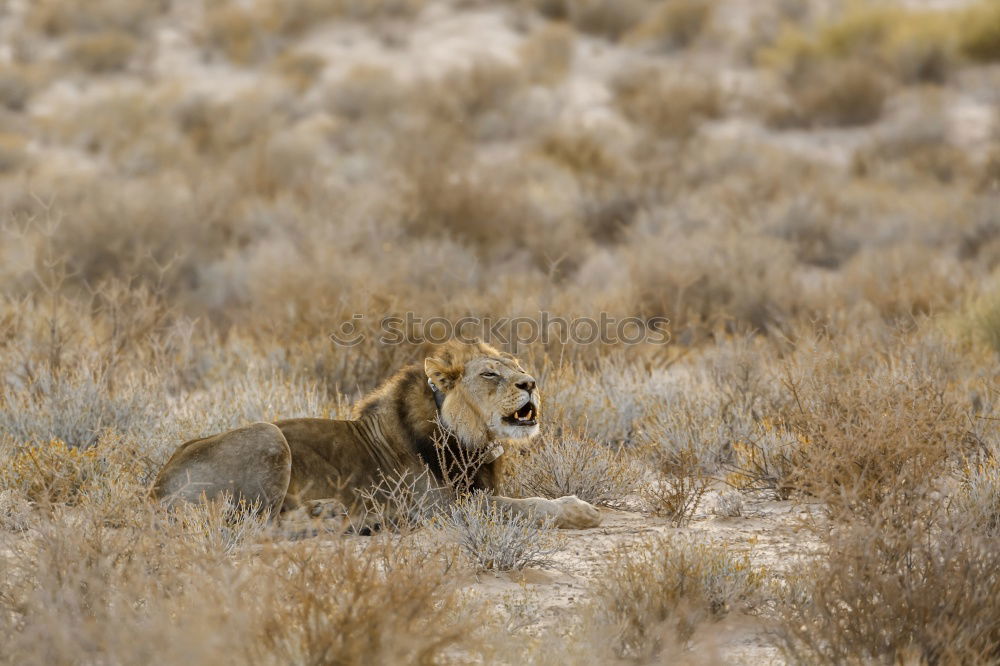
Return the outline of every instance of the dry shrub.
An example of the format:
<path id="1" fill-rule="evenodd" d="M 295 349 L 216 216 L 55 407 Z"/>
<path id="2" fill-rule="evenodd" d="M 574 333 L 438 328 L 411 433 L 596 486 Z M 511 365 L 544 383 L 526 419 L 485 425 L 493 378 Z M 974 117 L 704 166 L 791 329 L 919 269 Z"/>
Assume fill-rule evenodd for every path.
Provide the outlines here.
<path id="1" fill-rule="evenodd" d="M 653 46 L 657 50 L 667 51 L 686 48 L 692 45 L 703 32 L 712 19 L 713 4 L 705 0 L 671 0 L 662 3 L 650 13 L 646 19 L 628 35 L 629 41 Z"/>
<path id="2" fill-rule="evenodd" d="M 614 646 L 620 656 L 641 661 L 657 655 L 665 646 L 688 640 L 701 623 L 719 619 L 752 603 L 764 577 L 763 571 L 751 564 L 748 556 L 717 544 L 667 537 L 657 537 L 620 547 L 611 553 L 606 572 L 595 580 L 592 590 L 594 598 L 591 610 L 598 624 L 616 628 Z"/>
<path id="3" fill-rule="evenodd" d="M 82 35 L 75 38 L 68 47 L 67 56 L 71 62 L 92 73 L 105 73 L 119 71 L 125 69 L 138 47 L 138 43 L 130 34 L 120 31 L 106 31 Z"/>
<path id="4" fill-rule="evenodd" d="M 889 78 L 905 83 L 945 82 L 956 62 L 956 21 L 950 12 L 910 10 L 896 7 L 858 4 L 809 33 L 796 28 L 786 29 L 772 46 L 761 51 L 761 61 L 776 68 L 785 78 L 791 99 L 791 106 L 777 106 L 771 111 L 769 121 L 776 126 L 851 126 L 872 123 L 880 117 L 886 98 L 892 87 Z"/>
<path id="5" fill-rule="evenodd" d="M 990 151 L 987 157 L 981 165 L 977 179 L 976 188 L 978 192 L 987 193 L 1000 191 L 1000 148 L 995 148 Z"/>
<path id="6" fill-rule="evenodd" d="M 884 50 L 885 58 L 899 79 L 906 83 L 944 83 L 949 79 L 957 64 L 954 30 L 955 24 L 951 16 L 928 13 L 924 15 L 917 15 L 910 20 L 903 20 L 890 31 Z"/>
<path id="7" fill-rule="evenodd" d="M 390 529 L 398 533 L 410 533 L 428 525 L 433 518 L 444 510 L 450 494 L 434 480 L 427 468 L 420 475 L 407 472 L 387 474 L 380 472 L 380 481 L 372 487 L 357 491 L 359 502 L 355 513 L 349 516 L 350 529 L 359 534 L 371 533 L 383 529 Z"/>
<path id="8" fill-rule="evenodd" d="M 972 168 L 966 151 L 945 142 L 895 141 L 891 139 L 876 144 L 855 153 L 852 166 L 855 171 L 867 176 L 900 176 L 911 179 L 930 179 L 942 183 L 950 183 L 964 181 L 972 175 Z"/>
<path id="9" fill-rule="evenodd" d="M 148 428 L 151 423 L 154 398 L 147 391 L 143 380 L 137 377 L 121 378 L 118 388 L 111 392 L 107 383 L 108 376 L 93 368 L 72 368 L 57 372 L 45 365 L 13 383 L 6 383 L 0 390 L 0 422 L 6 434 L 19 442 L 44 442 L 54 439 L 64 442 L 70 447 L 84 449 L 96 443 L 101 433 L 106 430 L 125 432 Z"/>
<path id="10" fill-rule="evenodd" d="M 33 511 L 32 502 L 22 494 L 15 490 L 9 488 L 0 491 L 0 530 L 19 532 L 27 531 L 33 525 L 36 518 Z"/>
<path id="11" fill-rule="evenodd" d="M 841 62 L 875 63 L 904 83 L 921 82 L 942 82 L 947 78 L 955 60 L 955 23 L 952 13 L 937 11 L 926 11 L 859 3 L 832 19 L 822 23 L 811 33 L 797 28 L 787 28 L 772 45 L 762 51 L 761 58 L 765 64 L 775 66 L 792 82 L 803 85 L 819 71 Z"/>
<path id="12" fill-rule="evenodd" d="M 569 26 L 557 23 L 546 25 L 529 35 L 521 48 L 521 62 L 533 82 L 549 85 L 554 85 L 565 79 L 573 64 L 575 45 L 575 34 Z"/>
<path id="13" fill-rule="evenodd" d="M 794 575 L 779 607 L 781 644 L 786 657 L 797 663 L 842 664 L 899 663 L 994 663 L 1000 656 L 1000 630 L 996 622 L 1000 589 L 1000 555 L 993 538 L 985 538 L 967 529 L 943 525 L 936 529 L 934 515 L 941 509 L 911 498 L 903 503 L 892 499 L 860 520 L 825 534 L 825 557 Z"/>
<path id="14" fill-rule="evenodd" d="M 57 36 L 75 32 L 99 32 L 105 30 L 118 30 L 135 35 L 142 34 L 152 21 L 168 10 L 170 4 L 168 0 L 151 0 L 140 2 L 129 0 L 84 0 L 69 2 L 65 0 L 38 0 L 31 3 L 27 19 L 29 25 L 50 35 Z"/>
<path id="15" fill-rule="evenodd" d="M 454 583 L 454 554 L 449 547 L 419 548 L 376 538 L 364 545 L 342 542 L 331 545 L 310 544 L 300 548 L 278 548 L 266 553 L 261 562 L 263 570 L 276 572 L 266 580 L 266 596 L 260 613 L 260 643 L 247 645 L 249 653 L 262 660 L 274 659 L 283 663 L 438 663 L 447 655 L 461 654 L 464 659 L 474 659 L 481 638 L 482 609 L 463 599 Z"/>
<path id="16" fill-rule="evenodd" d="M 509 256 L 513 252 L 544 251 L 547 238 L 544 228 L 538 224 L 532 203 L 527 197 L 529 182 L 526 173 L 511 166 L 487 166 L 478 164 L 460 137 L 444 126 L 427 128 L 426 136 L 413 138 L 402 158 L 408 186 L 403 194 L 406 213 L 404 226 L 414 237 L 451 238 L 494 260 Z"/>
<path id="17" fill-rule="evenodd" d="M 763 423 L 758 427 L 756 436 L 733 443 L 733 459 L 727 466 L 726 483 L 740 490 L 772 490 L 778 499 L 789 499 L 794 489 L 794 477 L 801 462 L 803 441 L 791 433 L 767 423 Z"/>
<path id="18" fill-rule="evenodd" d="M 480 607 L 463 599 L 454 583 L 454 553 L 450 547 L 420 547 L 387 539 L 315 541 L 290 544 L 267 543 L 258 517 L 212 505 L 187 507 L 169 517 L 144 509 L 138 497 L 132 497 L 133 507 L 117 527 L 107 527 L 99 512 L 57 513 L 26 539 L 16 542 L 0 561 L 0 627 L 6 636 L 2 661 L 13 664 L 71 663 L 86 651 L 89 659 L 103 663 L 135 663 L 154 658 L 164 663 L 357 663 L 438 662 L 447 654 L 473 659 L 482 640 Z"/>
<path id="19" fill-rule="evenodd" d="M 28 161 L 27 142 L 25 138 L 20 135 L 10 133 L 0 132 L 0 173 L 12 171 L 21 167 Z"/>
<path id="20" fill-rule="evenodd" d="M 960 334 L 984 346 L 1000 356 L 1000 296 L 992 289 L 972 300 L 966 307 L 959 325 L 961 327 Z"/>
<path id="21" fill-rule="evenodd" d="M 609 141 L 593 132 L 580 128 L 571 128 L 561 127 L 545 133 L 539 141 L 538 151 L 546 158 L 564 167 L 581 178 L 605 179 L 616 175 L 626 168 L 621 157 L 616 152 Z"/>
<path id="22" fill-rule="evenodd" d="M 198 36 L 200 44 L 207 49 L 218 49 L 226 57 L 237 64 L 248 65 L 263 57 L 267 46 L 267 32 L 251 9 L 236 4 L 223 4 L 206 10 L 201 31 Z"/>
<path id="23" fill-rule="evenodd" d="M 258 421 L 272 421 L 284 418 L 309 417 L 332 418 L 345 417 L 346 405 L 330 401 L 328 394 L 315 381 L 291 374 L 286 374 L 268 365 L 246 364 L 238 372 L 226 380 L 208 383 L 204 390 L 188 393 L 184 402 L 173 406 L 171 415 L 176 426 L 183 429 L 186 438 L 224 431 Z"/>
<path id="24" fill-rule="evenodd" d="M 436 122 L 445 121 L 451 130 L 476 139 L 493 140 L 510 137 L 519 129 L 516 124 L 518 95 L 525 87 L 527 80 L 525 72 L 518 66 L 498 59 L 478 58 L 465 66 L 450 70 L 442 77 L 418 83 L 412 94 L 416 103 L 423 107 L 428 117 Z"/>
<path id="25" fill-rule="evenodd" d="M 193 95 L 181 101 L 173 110 L 173 120 L 181 131 L 190 138 L 198 152 L 204 154 L 209 158 L 219 158 L 235 154 L 242 158 L 241 162 L 246 161 L 247 153 L 253 153 L 247 148 L 258 149 L 273 134 L 287 122 L 289 92 L 263 88 L 244 91 L 227 101 L 218 102 L 201 95 Z M 219 182 L 213 184 L 223 190 Z"/>
<path id="26" fill-rule="evenodd" d="M 643 127 L 656 137 L 675 139 L 691 138 L 704 121 L 718 117 L 722 112 L 722 99 L 717 85 L 710 77 L 670 72 L 659 68 L 638 68 L 626 72 L 616 78 L 612 84 L 616 103 L 625 117 Z"/>
<path id="27" fill-rule="evenodd" d="M 642 471 L 633 457 L 621 448 L 616 450 L 584 436 L 560 435 L 555 437 L 545 436 L 533 442 L 528 450 L 505 470 L 509 475 L 508 483 L 516 496 L 538 495 L 552 499 L 574 494 L 588 503 L 612 507 L 623 507 L 638 486 Z"/>
<path id="28" fill-rule="evenodd" d="M 845 228 L 847 212 L 835 203 L 828 200 L 809 197 L 795 197 L 775 218 L 772 232 L 793 245 L 797 261 L 807 265 L 830 269 L 838 268 L 857 252 L 860 244 L 856 234 Z"/>
<path id="29" fill-rule="evenodd" d="M 641 488 L 641 496 L 651 512 L 655 515 L 667 518 L 676 528 L 689 524 L 712 483 L 712 479 L 704 470 L 700 453 L 692 449 L 685 449 L 670 451 L 658 449 L 653 455 L 657 478 Z"/>
<path id="30" fill-rule="evenodd" d="M 965 151 L 949 143 L 949 123 L 945 101 L 935 90 L 921 94 L 915 101 L 914 109 L 900 126 L 885 130 L 872 143 L 857 150 L 853 156 L 852 169 L 859 176 L 904 179 L 917 179 L 930 178 L 942 183 L 950 183 L 972 176 L 972 167 Z"/>
<path id="31" fill-rule="evenodd" d="M 967 463 L 962 471 L 960 488 L 951 501 L 949 508 L 955 523 L 965 526 L 969 530 L 987 537 L 994 537 L 1000 533 L 1000 465 L 994 453 L 979 460 L 973 460 Z"/>
<path id="32" fill-rule="evenodd" d="M 869 247 L 864 247 L 843 266 L 843 285 L 873 307 L 884 320 L 900 327 L 911 327 L 923 316 L 947 311 L 962 299 L 967 279 L 965 269 L 949 256 L 937 253 L 927 245 L 905 241 L 876 253 Z"/>
<path id="33" fill-rule="evenodd" d="M 326 61 L 322 56 L 313 53 L 297 51 L 291 51 L 283 54 L 276 61 L 277 70 L 290 83 L 297 93 L 302 93 L 308 90 L 319 78 L 326 65 Z"/>
<path id="34" fill-rule="evenodd" d="M 38 83 L 26 67 L 18 67 L 10 65 L 0 66 L 0 106 L 12 111 L 23 111 Z"/>
<path id="35" fill-rule="evenodd" d="M 332 1 L 314 0 L 296 0 L 290 3 L 277 0 L 269 0 L 275 5 L 288 5 L 293 7 L 297 4 L 307 7 L 314 6 L 320 7 L 319 11 L 324 11 L 323 7 L 332 7 L 336 14 L 342 17 L 358 20 L 369 20 L 383 18 L 411 18 L 417 15 L 426 4 L 426 0 L 336 0 Z M 289 11 L 286 7 L 280 11 Z"/>
<path id="36" fill-rule="evenodd" d="M 330 88 L 326 95 L 327 105 L 333 113 L 353 121 L 368 120 L 380 121 L 391 114 L 405 103 L 406 91 L 390 69 L 367 65 L 358 65 L 349 69 L 343 78 Z"/>
<path id="37" fill-rule="evenodd" d="M 282 44 L 301 37 L 312 28 L 334 19 L 374 20 L 386 18 L 406 18 L 415 16 L 424 5 L 424 0 L 254 0 L 244 3 L 227 0 L 216 4 L 207 10 L 198 37 L 204 48 L 220 50 L 229 60 L 242 65 L 249 65 L 274 55 Z"/>
<path id="38" fill-rule="evenodd" d="M 864 61 L 851 60 L 831 62 L 815 68 L 792 84 L 790 106 L 777 106 L 770 112 L 769 123 L 777 127 L 824 126 L 847 127 L 868 124 L 880 119 L 889 90 L 888 86 L 881 74 Z"/>
<path id="39" fill-rule="evenodd" d="M 297 35 L 337 15 L 340 10 L 340 5 L 351 4 L 356 6 L 364 4 L 359 2 L 348 3 L 328 0 L 257 0 L 254 5 L 258 20 L 267 30 L 286 35 Z M 369 2 L 374 9 L 385 2 Z"/>
<path id="40" fill-rule="evenodd" d="M 210 275 L 209 266 L 246 220 L 227 207 L 232 201 L 225 187 L 214 188 L 205 181 L 191 188 L 170 189 L 166 184 L 178 182 L 173 178 L 136 178 L 117 182 L 88 176 L 63 190 L 59 204 L 75 211 L 71 216 L 52 215 L 57 231 L 50 234 L 49 250 L 37 256 L 39 262 L 52 261 L 69 275 L 63 287 L 89 293 L 118 278 L 128 281 L 129 288 L 138 294 L 144 288 L 155 291 L 158 297 L 192 296 Z M 126 123 L 137 119 L 132 113 L 142 113 L 142 108 L 129 110 L 124 118 L 111 113 L 102 120 L 109 127 L 116 119 Z M 132 127 L 124 124 L 117 129 L 123 135 L 144 131 L 148 127 Z M 122 137 L 112 135 L 107 149 L 113 156 Z M 143 155 L 127 151 L 118 159 L 146 159 Z M 201 195 L 211 188 L 216 196 L 206 201 Z M 167 142 L 167 136 L 154 134 L 155 140 Z"/>
<path id="41" fill-rule="evenodd" d="M 794 405 L 786 416 L 786 427 L 799 439 L 791 485 L 823 498 L 832 516 L 842 518 L 868 514 L 891 498 L 902 498 L 918 491 L 943 470 L 945 462 L 967 449 L 967 425 L 961 407 L 947 389 L 947 380 L 942 374 L 949 364 L 948 355 L 926 347 L 908 351 L 895 346 L 889 360 L 867 358 L 861 367 L 850 367 L 837 357 L 800 367 L 785 379 Z"/>
<path id="42" fill-rule="evenodd" d="M 980 2 L 968 8 L 961 18 L 959 32 L 960 49 L 967 56 L 975 60 L 986 62 L 1000 60 L 1000 6 L 990 0 L 981 0 Z"/>
<path id="43" fill-rule="evenodd" d="M 648 0 L 564 0 L 561 11 L 551 8 L 545 13 L 551 15 L 556 12 L 563 14 L 578 30 L 613 40 L 617 40 L 638 25 L 647 14 L 651 5 Z"/>
<path id="44" fill-rule="evenodd" d="M 728 491 L 719 494 L 712 506 L 712 513 L 717 516 L 728 518 L 743 517 L 745 509 L 745 502 L 743 496 L 740 492 L 732 491 Z"/>
<path id="45" fill-rule="evenodd" d="M 249 612 L 228 609 L 247 609 L 246 590 L 236 583 L 235 569 L 216 552 L 206 551 L 203 542 L 188 537 L 184 530 L 165 525 L 165 532 L 144 510 L 132 508 L 127 527 L 108 527 L 99 514 L 56 514 L 53 519 L 37 524 L 32 540 L 18 540 L 0 562 L 4 582 L 0 594 L 0 624 L 6 637 L 2 660 L 12 664 L 67 663 L 78 660 L 85 650 L 91 659 L 108 663 L 133 663 L 154 657 L 168 664 L 190 659 L 227 663 L 237 658 L 238 641 L 223 639 L 219 633 L 224 625 L 229 632 L 248 631 Z"/>
<path id="46" fill-rule="evenodd" d="M 580 363 L 565 363 L 550 370 L 540 383 L 546 392 L 546 408 L 552 423 L 564 424 L 584 433 L 594 441 L 628 445 L 650 443 L 645 433 L 648 421 L 654 414 L 665 415 L 684 412 L 664 408 L 664 403 L 671 404 L 681 390 L 662 370 L 645 368 L 642 364 L 628 361 L 624 355 L 611 353 L 598 356 L 591 369 Z M 651 437 L 657 437 L 657 433 L 651 430 Z"/>
<path id="47" fill-rule="evenodd" d="M 157 175 L 162 177 L 181 167 L 189 154 L 166 113 L 171 104 L 170 92 L 164 89 L 153 92 L 149 90 L 138 91 L 112 87 L 104 94 L 95 95 L 71 109 L 63 109 L 51 123 L 50 129 L 60 142 L 96 159 L 107 159 L 114 174 L 126 176 L 125 181 L 113 185 L 118 192 L 114 201 L 121 201 L 123 189 L 139 190 L 152 188 Z M 101 189 L 89 175 L 82 174 L 61 183 L 58 202 L 60 208 L 80 205 L 80 200 L 88 188 Z M 153 198 L 168 199 L 181 193 L 171 194 L 157 187 L 158 196 L 146 195 L 143 201 L 132 201 L 130 205 L 139 206 Z M 98 194 L 92 204 L 99 205 L 109 203 Z M 98 182 L 112 185 L 106 178 Z M 146 176 L 150 179 L 130 178 L 135 176 Z M 118 276 L 125 278 L 130 277 L 129 272 Z M 164 181 L 155 184 L 162 187 Z"/>
<path id="48" fill-rule="evenodd" d="M 145 494 L 145 488 L 152 479 L 155 465 L 145 456 L 144 443 L 133 437 L 107 433 L 96 445 L 86 449 L 74 448 L 59 440 L 21 444 L 9 443 L 0 449 L 4 462 L 0 472 L 0 491 L 9 491 L 12 497 L 49 509 L 58 504 L 98 506 L 108 520 L 121 511 L 122 502 L 132 502 L 134 498 Z"/>
<path id="49" fill-rule="evenodd" d="M 435 523 L 435 529 L 444 535 L 447 540 L 457 542 L 471 562 L 480 570 L 501 572 L 552 564 L 551 556 L 563 548 L 563 544 L 560 538 L 553 534 L 549 525 L 539 525 L 533 517 L 514 514 L 502 506 L 491 501 L 487 495 L 477 491 L 456 500 Z"/>
<path id="50" fill-rule="evenodd" d="M 12 490 L 35 502 L 48 503 L 73 503 L 99 473 L 100 463 L 97 448 L 82 449 L 69 447 L 62 440 L 53 440 L 46 443 L 16 447 L 13 454 L 0 471 L 0 487 Z"/>
<path id="51" fill-rule="evenodd" d="M 795 317 L 809 311 L 814 306 L 803 296 L 801 283 L 787 279 L 795 269 L 795 257 L 788 244 L 772 236 L 731 233 L 729 228 L 710 225 L 689 230 L 684 228 L 683 222 L 667 219 L 658 222 L 658 228 L 644 228 L 636 224 L 634 235 L 629 230 L 628 243 L 631 254 L 629 263 L 635 310 L 645 317 L 662 316 L 669 320 L 672 339 L 688 343 L 702 339 L 711 332 L 721 329 L 731 333 L 749 330 L 766 333 L 784 331 Z"/>

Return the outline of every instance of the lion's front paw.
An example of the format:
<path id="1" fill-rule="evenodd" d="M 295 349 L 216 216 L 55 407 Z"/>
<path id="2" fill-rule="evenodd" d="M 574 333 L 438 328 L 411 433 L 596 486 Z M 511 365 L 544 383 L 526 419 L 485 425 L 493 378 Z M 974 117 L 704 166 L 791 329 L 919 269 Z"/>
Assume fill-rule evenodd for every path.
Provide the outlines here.
<path id="1" fill-rule="evenodd" d="M 557 527 L 563 529 L 584 529 L 600 526 L 602 517 L 598 509 L 589 503 L 579 499 L 574 495 L 559 498 L 553 501 L 559 506 L 559 513 L 556 523 Z"/>

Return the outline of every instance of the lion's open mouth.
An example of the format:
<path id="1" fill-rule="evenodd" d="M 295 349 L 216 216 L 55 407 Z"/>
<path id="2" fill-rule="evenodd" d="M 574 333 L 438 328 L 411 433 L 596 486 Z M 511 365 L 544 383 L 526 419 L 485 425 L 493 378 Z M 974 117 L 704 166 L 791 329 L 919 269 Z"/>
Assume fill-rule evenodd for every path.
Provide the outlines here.
<path id="1" fill-rule="evenodd" d="M 502 419 L 505 423 L 517 426 L 532 426 L 537 425 L 537 411 L 533 403 L 529 402 L 511 414 L 506 416 Z"/>

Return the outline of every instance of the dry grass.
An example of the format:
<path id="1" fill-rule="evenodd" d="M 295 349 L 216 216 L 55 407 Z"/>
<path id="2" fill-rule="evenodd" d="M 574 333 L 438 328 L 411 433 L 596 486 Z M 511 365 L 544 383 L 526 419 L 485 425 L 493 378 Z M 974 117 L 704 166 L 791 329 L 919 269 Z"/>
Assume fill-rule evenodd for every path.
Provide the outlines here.
<path id="1" fill-rule="evenodd" d="M 27 142 L 21 135 L 6 133 L 0 133 L 0 172 L 10 172 L 16 169 L 24 166 L 28 158 L 27 151 Z"/>
<path id="2" fill-rule="evenodd" d="M 204 5 L 126 0 L 37 0 L 0 13 L 0 173 L 0 663 L 282 663 L 445 662 L 572 663 L 651 658 L 696 661 L 707 654 L 707 634 L 730 635 L 716 620 L 761 590 L 755 612 L 777 627 L 791 662 L 995 662 L 993 540 L 997 521 L 995 440 L 1000 313 L 996 292 L 1000 247 L 995 107 L 996 14 L 992 1 L 948 12 L 875 3 L 519 0 L 514 2 L 213 0 Z M 628 318 L 644 334 L 670 334 L 635 345 L 551 338 L 517 346 L 543 390 L 546 434 L 511 465 L 510 487 L 547 496 L 575 495 L 643 517 L 665 536 L 618 549 L 607 564 L 548 540 L 552 533 L 471 500 L 455 507 L 422 504 L 406 478 L 372 488 L 355 533 L 388 526 L 373 537 L 343 536 L 344 523 L 314 526 L 321 537 L 296 541 L 242 509 L 221 505 L 166 515 L 144 499 L 153 474 L 180 441 L 255 421 L 297 416 L 346 417 L 359 396 L 428 350 L 428 331 L 415 322 L 405 344 L 381 342 L 382 317 L 538 317 L 541 310 L 554 317 Z M 735 548 L 682 542 L 677 534 L 741 527 L 703 514 L 758 516 L 765 498 L 811 505 L 809 527 L 825 547 L 796 562 L 780 561 L 800 582 L 778 595 Z M 483 609 L 471 596 L 493 594 L 465 571 L 549 567 L 554 560 L 580 582 L 608 564 L 589 611 L 583 594 L 516 619 L 512 610 Z M 781 534 L 765 534 L 761 543 L 798 556 L 808 547 Z M 352 348 L 331 342 L 347 321 L 367 337 Z M 611 528 L 587 534 L 615 544 L 625 539 L 605 508 Z M 708 481 L 734 485 L 713 509 Z"/>
<path id="3" fill-rule="evenodd" d="M 864 374 L 849 371 L 835 380 L 836 374 L 818 372 L 812 366 L 802 375 L 789 377 L 787 384 L 796 405 L 788 416 L 789 428 L 800 439 L 791 476 L 791 485 L 823 498 L 835 516 L 866 515 L 893 497 L 906 497 L 907 493 L 918 492 L 943 471 L 946 462 L 964 454 L 971 443 L 967 436 L 968 423 L 960 405 L 949 393 L 945 381 L 938 375 L 947 364 L 926 350 L 917 350 L 915 355 L 902 353 L 892 365 L 876 362 L 867 366 Z"/>
<path id="4" fill-rule="evenodd" d="M 551 16 L 561 16 L 567 18 L 580 31 L 614 40 L 623 36 L 639 23 L 647 13 L 652 3 L 645 0 L 586 0 L 582 2 L 549 2 L 544 0 L 538 5 L 542 5 L 543 12 Z"/>
<path id="5" fill-rule="evenodd" d="M 968 9 L 961 18 L 960 45 L 962 52 L 971 58 L 982 61 L 995 61 L 1000 59 L 1000 9 L 993 3 L 986 1 L 981 1 Z"/>
<path id="6" fill-rule="evenodd" d="M 78 65 L 93 73 L 103 73 L 119 71 L 125 69 L 138 47 L 137 41 L 125 32 L 117 31 L 107 31 L 80 36 L 73 40 L 68 49 L 67 56 L 69 61 Z"/>
<path id="7" fill-rule="evenodd" d="M 7 66 L 0 68 L 0 105 L 11 111 L 23 111 L 36 85 L 28 69 L 29 68 Z"/>
<path id="8" fill-rule="evenodd" d="M 989 663 L 997 659 L 1000 642 L 995 620 L 997 553 L 992 541 L 966 529 L 963 522 L 935 530 L 934 515 L 940 508 L 927 507 L 926 502 L 914 502 L 908 504 L 889 502 L 864 519 L 826 536 L 827 555 L 791 581 L 781 609 L 784 653 L 794 661 L 831 664 L 912 661 L 922 663 Z"/>
<path id="9" fill-rule="evenodd" d="M 32 3 L 27 18 L 28 25 L 49 35 L 58 36 L 81 32 L 97 32 L 105 30 L 120 30 L 133 34 L 138 34 L 144 31 L 150 23 L 165 12 L 169 4 L 163 0 L 153 0 L 139 3 L 126 0 L 86 0 L 82 2 L 68 3 L 58 0 L 40 0 Z"/>
<path id="10" fill-rule="evenodd" d="M 717 620 L 734 611 L 744 609 L 751 604 L 763 580 L 763 572 L 752 565 L 746 555 L 732 552 L 723 546 L 693 541 L 658 539 L 624 548 L 611 554 L 607 574 L 594 585 L 594 611 L 599 621 L 617 629 L 614 646 L 618 655 L 641 661 L 657 655 L 667 646 L 675 646 L 689 639 L 698 625 L 708 620 Z"/>
<path id="11" fill-rule="evenodd" d="M 560 436 L 545 438 L 532 444 L 530 450 L 518 458 L 512 469 L 508 471 L 508 484 L 516 496 L 538 495 L 554 499 L 568 495 L 575 495 L 580 499 L 593 504 L 614 507 L 624 507 L 628 499 L 638 488 L 642 474 L 634 455 L 620 449 L 616 450 L 584 437 Z"/>
<path id="12" fill-rule="evenodd" d="M 964 39 L 961 21 L 955 12 L 911 9 L 867 3 L 857 3 L 812 29 L 788 26 L 772 45 L 761 50 L 760 60 L 778 71 L 784 77 L 791 105 L 777 105 L 770 113 L 770 121 L 777 126 L 799 126 L 822 125 L 848 126 L 869 124 L 879 119 L 894 82 L 905 84 L 943 84 L 959 68 L 960 58 L 959 42 Z"/>
<path id="13" fill-rule="evenodd" d="M 768 120 L 774 127 L 819 126 L 847 127 L 870 124 L 880 119 L 889 92 L 888 84 L 879 72 L 873 70 L 863 61 L 839 61 L 816 67 L 792 88 L 790 105 L 777 107 L 771 111 Z"/>
<path id="14" fill-rule="evenodd" d="M 155 655 L 172 663 L 187 659 L 225 663 L 267 662 L 360 663 L 370 658 L 391 661 L 415 656 L 420 663 L 435 663 L 445 652 L 476 650 L 476 609 L 462 601 L 451 582 L 452 554 L 439 550 L 402 549 L 387 541 L 269 544 L 256 529 L 238 526 L 240 520 L 206 507 L 168 520 L 131 509 L 126 524 L 113 528 L 103 525 L 98 514 L 70 517 L 62 514 L 4 558 L 3 624 L 7 640 L 3 659 L 24 664 L 63 662 L 79 658 L 79 646 L 92 645 L 102 659 L 125 663 Z M 164 538 L 150 539 L 151 532 Z"/>
<path id="15" fill-rule="evenodd" d="M 651 11 L 647 18 L 629 34 L 629 39 L 641 44 L 651 46 L 657 50 L 667 51 L 686 48 L 692 45 L 706 29 L 712 17 L 712 4 L 703 0 L 675 0 L 662 3 Z"/>
<path id="16" fill-rule="evenodd" d="M 762 51 L 762 60 L 776 66 L 794 81 L 802 82 L 813 75 L 816 69 L 824 67 L 835 61 L 858 59 L 877 62 L 904 82 L 941 82 L 950 74 L 956 59 L 956 40 L 955 17 L 945 11 L 912 10 L 862 3 L 857 3 L 845 12 L 822 24 L 812 32 L 790 27 L 782 34 L 774 45 Z"/>
<path id="17" fill-rule="evenodd" d="M 485 571 L 503 572 L 552 564 L 552 555 L 563 547 L 558 537 L 552 534 L 550 525 L 539 526 L 531 517 L 512 514 L 501 506 L 490 501 L 488 497 L 480 493 L 474 493 L 455 502 L 436 523 L 436 529 L 450 535 L 452 540 L 459 544 L 465 555 L 477 569 Z"/>
<path id="18" fill-rule="evenodd" d="M 642 488 L 641 495 L 649 509 L 655 515 L 665 517 L 676 527 L 686 526 L 692 520 L 711 484 L 711 479 L 705 472 L 697 451 L 690 449 L 660 453 L 656 454 L 657 478 Z"/>
<path id="19" fill-rule="evenodd" d="M 636 70 L 625 73 L 615 80 L 614 87 L 617 103 L 624 115 L 647 130 L 656 138 L 685 139 L 691 137 L 704 120 L 720 116 L 722 109 L 718 88 L 709 78 L 657 70 L 648 71 Z"/>

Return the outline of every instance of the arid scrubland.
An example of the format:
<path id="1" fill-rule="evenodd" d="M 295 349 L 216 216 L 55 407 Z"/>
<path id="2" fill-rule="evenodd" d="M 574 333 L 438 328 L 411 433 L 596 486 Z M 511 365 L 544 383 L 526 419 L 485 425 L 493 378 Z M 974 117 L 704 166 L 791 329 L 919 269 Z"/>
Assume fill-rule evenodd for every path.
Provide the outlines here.
<path id="1" fill-rule="evenodd" d="M 0 664 L 731 663 L 1000 663 L 1000 73 L 1000 6 L 994 0 L 885 2 L 748 0 L 5 0 L 0 13 Z M 429 349 L 427 319 L 540 317 L 666 320 L 671 340 L 630 345 L 551 338 L 515 350 L 534 370 L 544 396 L 544 436 L 512 458 L 511 491 L 555 497 L 569 493 L 604 507 L 604 528 L 557 534 L 490 511 L 476 497 L 367 538 L 332 529 L 298 540 L 246 510 L 220 505 L 163 512 L 145 498 L 152 477 L 180 441 L 258 420 L 298 416 L 346 417 L 359 396 Z M 412 343 L 380 344 L 382 318 L 409 314 Z M 333 344 L 347 321 L 363 340 L 353 347 Z"/>

